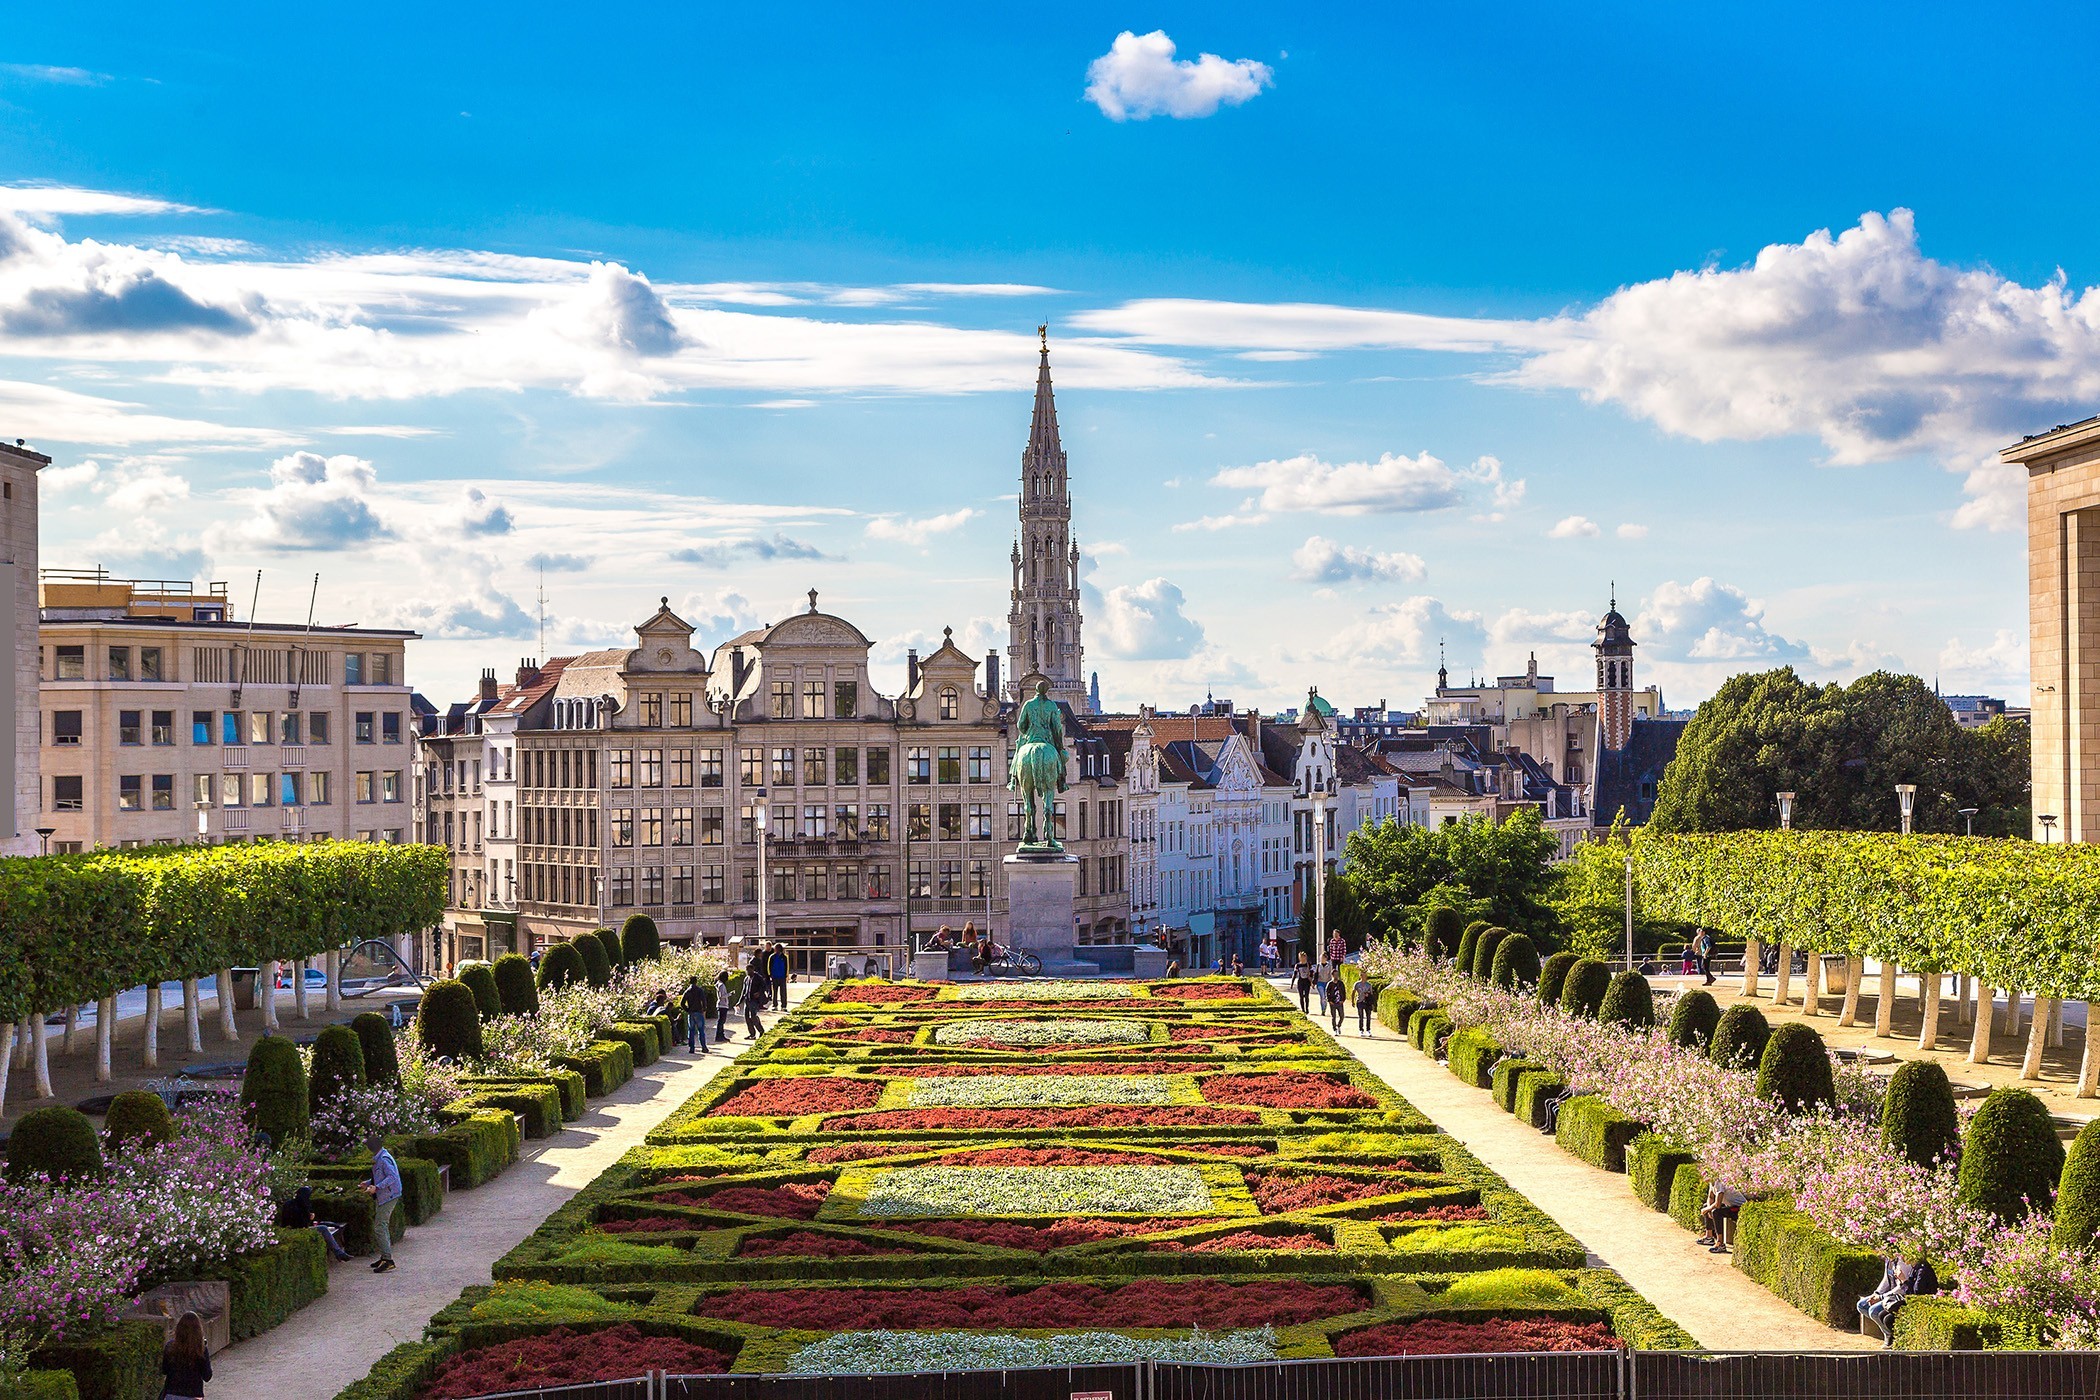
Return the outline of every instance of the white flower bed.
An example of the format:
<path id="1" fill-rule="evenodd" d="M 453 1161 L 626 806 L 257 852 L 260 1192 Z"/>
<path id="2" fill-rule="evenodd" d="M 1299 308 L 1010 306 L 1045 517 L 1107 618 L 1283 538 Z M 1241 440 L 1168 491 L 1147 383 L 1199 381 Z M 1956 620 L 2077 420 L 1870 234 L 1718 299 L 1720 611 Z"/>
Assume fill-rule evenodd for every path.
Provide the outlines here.
<path id="1" fill-rule="evenodd" d="M 911 1079 L 910 1106 L 990 1108 L 1096 1105 L 1170 1105 L 1174 1084 L 1168 1077 L 1133 1075 L 986 1075 Z"/>
<path id="2" fill-rule="evenodd" d="M 1054 979 L 1032 979 L 1022 981 L 962 984 L 957 990 L 957 999 L 963 1001 L 1035 1000 L 1103 1000 L 1124 999 L 1136 995 L 1136 988 L 1129 983 Z"/>
<path id="3" fill-rule="evenodd" d="M 959 1332 L 926 1333 L 879 1331 L 839 1333 L 797 1351 L 786 1365 L 788 1373 L 826 1375 L 905 1374 L 971 1370 L 995 1370 L 1128 1363 L 1152 1360 L 1205 1364 L 1242 1364 L 1276 1360 L 1278 1351 L 1274 1329 L 1260 1328 L 1209 1334 L 1198 1332 L 1184 1338 L 1141 1338 L 1106 1332 L 1084 1332 L 1045 1337 Z"/>
<path id="4" fill-rule="evenodd" d="M 863 1217 L 1083 1216 L 1107 1214 L 1200 1215 L 1214 1211 L 1212 1189 L 1198 1166 L 1117 1166 L 962 1167 L 928 1166 L 868 1170 L 855 1181 L 840 1183 L 859 1188 L 861 1199 L 857 1214 Z"/>
<path id="5" fill-rule="evenodd" d="M 1032 1046 L 1058 1044 L 1133 1044 L 1146 1042 L 1151 1037 L 1148 1026 L 1134 1021 L 1053 1020 L 1033 1021 L 989 1020 L 943 1024 L 934 1031 L 933 1042 L 942 1045 L 971 1045 Z"/>

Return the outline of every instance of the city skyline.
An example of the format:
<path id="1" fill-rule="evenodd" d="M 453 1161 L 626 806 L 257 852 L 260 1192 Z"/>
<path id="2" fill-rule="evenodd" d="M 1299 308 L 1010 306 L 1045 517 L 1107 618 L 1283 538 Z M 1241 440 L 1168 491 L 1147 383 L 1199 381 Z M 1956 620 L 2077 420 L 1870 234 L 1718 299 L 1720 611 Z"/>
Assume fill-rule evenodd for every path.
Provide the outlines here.
<path id="1" fill-rule="evenodd" d="M 57 459 L 44 473 L 46 566 L 224 579 L 242 610 L 260 567 L 264 618 L 300 620 L 317 569 L 323 621 L 416 627 L 410 678 L 441 703 L 539 647 L 536 595 L 544 568 L 553 654 L 616 643 L 663 593 L 710 644 L 795 610 L 808 587 L 878 639 L 876 684 L 900 690 L 907 647 L 1000 650 L 1038 324 L 1047 321 L 1071 476 L 1089 655 L 1110 709 L 1226 696 L 1273 711 L 1316 685 L 1340 705 L 1420 703 L 1445 645 L 1454 672 L 1587 674 L 1595 625 L 1615 582 L 1651 680 L 1684 709 L 1733 671 L 1786 663 L 1834 680 L 1881 664 L 2022 702 L 2027 690 L 2019 476 L 1985 462 L 1995 447 L 2100 407 L 2100 296 L 2088 291 L 2079 190 L 2016 224 L 1997 216 L 2004 193 L 2065 161 L 2090 100 L 2057 92 L 2019 110 L 1924 110 L 1950 74 L 1951 13 L 1866 49 L 1840 41 L 1872 16 L 1825 17 L 1833 42 L 1803 56 L 1783 14 L 1699 86 L 1660 59 L 1714 60 L 1720 35 L 1605 18 L 1339 20 L 1081 8 L 1040 34 L 844 16 L 789 57 L 765 51 L 752 21 L 660 15 L 661 55 L 520 27 L 489 40 L 489 67 L 562 61 L 602 112 L 565 93 L 526 111 L 498 78 L 446 66 L 477 34 L 462 16 L 373 72 L 369 33 L 171 40 L 148 11 L 91 38 L 51 15 L 28 18 L 0 63 L 0 427 Z M 308 46 L 317 89 L 355 79 L 371 102 L 352 118 L 316 103 L 258 121 L 255 66 Z M 1602 119 L 1637 75 L 1730 151 L 1731 177 L 1685 164 L 1694 135 Z M 701 90 L 678 88 L 663 65 L 725 55 Z M 1365 105 L 1383 63 L 1412 81 L 1403 100 Z M 1979 61 L 2017 36 L 1962 34 Z M 1586 78 L 1546 75 L 1553 42 Z M 945 72 L 944 101 L 898 99 Z M 1495 163 L 1525 150 L 1519 191 Z M 1576 166 L 1543 170 L 1542 138 Z"/>

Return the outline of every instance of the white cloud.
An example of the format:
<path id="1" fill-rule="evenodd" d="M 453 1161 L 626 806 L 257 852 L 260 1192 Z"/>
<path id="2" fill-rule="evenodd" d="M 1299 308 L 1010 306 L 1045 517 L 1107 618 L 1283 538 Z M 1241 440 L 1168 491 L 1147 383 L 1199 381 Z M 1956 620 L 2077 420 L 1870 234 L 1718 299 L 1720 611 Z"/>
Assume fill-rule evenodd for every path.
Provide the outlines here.
<path id="1" fill-rule="evenodd" d="M 82 567 L 103 567 L 121 576 L 179 580 L 192 580 L 204 575 L 207 558 L 195 542 L 173 533 L 152 515 L 139 515 L 113 524 L 87 542 L 84 558 L 73 555 L 73 564 Z"/>
<path id="2" fill-rule="evenodd" d="M 1460 505 L 1472 488 L 1486 487 L 1497 509 L 1522 500 L 1526 483 L 1505 481 L 1500 461 L 1484 455 L 1467 468 L 1455 469 L 1425 451 L 1412 458 L 1385 452 L 1376 462 L 1329 463 L 1310 454 L 1221 470 L 1210 479 L 1212 485 L 1257 491 L 1244 512 L 1313 512 L 1337 516 L 1432 511 Z"/>
<path id="3" fill-rule="evenodd" d="M 1617 538 L 1630 541 L 1644 539 L 1649 531 L 1646 525 L 1628 522 L 1620 524 L 1616 529 Z"/>
<path id="4" fill-rule="evenodd" d="M 1412 582 L 1422 578 L 1426 571 L 1423 559 L 1413 554 L 1375 551 L 1342 544 L 1322 536 L 1313 535 L 1292 556 L 1292 576 L 1303 581 L 1332 584 L 1351 582 Z"/>
<path id="5" fill-rule="evenodd" d="M 1109 656 L 1131 660 L 1157 660 L 1189 657 L 1205 643 L 1203 629 L 1184 612 L 1185 598 L 1179 587 L 1157 576 L 1138 584 L 1120 586 L 1100 592 L 1098 604 L 1089 609 L 1092 617 L 1097 619 L 1092 635 L 1095 645 Z"/>
<path id="6" fill-rule="evenodd" d="M 343 549 L 390 537 L 392 533 L 374 506 L 378 477 L 371 461 L 346 454 L 325 457 L 301 450 L 278 459 L 269 466 L 270 486 L 265 491 L 236 493 L 253 505 L 248 517 L 216 527 L 207 536 L 214 555 L 246 547 L 281 552 Z"/>
<path id="7" fill-rule="evenodd" d="M 684 595 L 676 611 L 695 631 L 694 646 L 706 649 L 757 625 L 760 618 L 749 599 L 734 588 L 725 587 L 707 592 L 692 592 Z"/>
<path id="8" fill-rule="evenodd" d="M 1214 532 L 1239 527 L 1259 525 L 1266 522 L 1268 517 L 1265 513 L 1254 512 L 1242 514 L 1207 515 L 1190 521 L 1176 523 L 1172 528 L 1174 533 L 1185 533 L 1195 531 Z"/>
<path id="9" fill-rule="evenodd" d="M 448 534 L 454 532 L 470 536 L 488 536 L 509 534 L 515 526 L 515 518 L 504 504 L 488 496 L 478 487 L 469 486 L 463 491 L 457 513 L 445 528 Z"/>
<path id="10" fill-rule="evenodd" d="M 413 630 L 433 640 L 469 640 L 503 638 L 526 639 L 536 637 L 537 623 L 511 596 L 484 584 L 463 586 L 447 586 L 410 599 L 399 599 L 374 607 L 369 625 Z"/>
<path id="11" fill-rule="evenodd" d="M 1547 531 L 1549 538 L 1560 539 L 1595 538 L 1602 532 L 1596 522 L 1578 514 L 1564 517 Z"/>
<path id="12" fill-rule="evenodd" d="M 911 518 L 888 515 L 879 516 L 866 523 L 865 532 L 870 539 L 915 546 L 923 548 L 930 537 L 956 531 L 981 512 L 972 508 L 963 508 L 956 511 L 920 518 Z"/>
<path id="13" fill-rule="evenodd" d="M 152 444 L 179 444 L 200 447 L 280 447 L 297 440 L 292 435 L 273 429 L 251 428 L 167 416 L 145 411 L 139 405 L 41 384 L 0 379 L 0 422 L 8 423 L 13 435 L 28 439 L 32 446 L 40 442 L 115 448 Z M 6 354 L 8 342 L 0 336 L 0 355 Z"/>
<path id="14" fill-rule="evenodd" d="M 1194 60 L 1177 60 L 1175 42 L 1161 29 L 1142 36 L 1126 30 L 1118 34 L 1109 51 L 1090 63 L 1085 98 L 1114 121 L 1143 120 L 1159 114 L 1181 119 L 1209 117 L 1222 105 L 1241 105 L 1273 84 L 1273 71 L 1265 64 L 1249 59 L 1228 60 L 1206 52 Z"/>
<path id="15" fill-rule="evenodd" d="M 1989 642 L 1971 646 L 1958 638 L 1950 638 L 1937 656 L 1938 678 L 1947 688 L 1960 691 L 1972 686 L 1982 689 L 1994 688 L 2018 696 L 2026 696 L 2031 678 L 2027 637 L 2024 633 L 2008 629 L 1997 629 Z"/>
<path id="16" fill-rule="evenodd" d="M 97 461 L 90 458 L 73 464 L 52 466 L 44 469 L 38 474 L 38 489 L 45 498 L 70 491 L 76 487 L 88 486 L 98 478 L 101 468 Z"/>
<path id="17" fill-rule="evenodd" d="M 770 537 L 762 536 L 715 540 L 703 540 L 670 553 L 672 561 L 712 568 L 727 568 L 739 560 L 773 561 L 780 560 L 821 560 L 828 557 L 813 545 L 776 530 Z"/>
<path id="18" fill-rule="evenodd" d="M 1765 626 L 1763 605 L 1735 586 L 1702 576 L 1687 585 L 1668 580 L 1657 587 L 1632 623 L 1635 638 L 1649 656 L 1664 660 L 1730 662 L 1736 670 L 1815 660 L 1808 645 L 1773 633 Z"/>
<path id="19" fill-rule="evenodd" d="M 1487 627 L 1479 612 L 1452 609 L 1435 596 L 1417 595 L 1397 602 L 1375 605 L 1333 635 L 1317 654 L 1331 663 L 1357 667 L 1367 658 L 1420 662 L 1437 656 L 1439 644 L 1445 644 L 1453 661 L 1464 661 L 1481 656 L 1487 639 Z"/>
<path id="20" fill-rule="evenodd" d="M 189 214 L 205 212 L 194 207 L 163 199 L 67 186 L 30 184 L 0 187 L 0 211 L 12 212 L 38 221 L 65 216 Z"/>
<path id="21" fill-rule="evenodd" d="M 524 562 L 529 568 L 559 573 L 572 572 L 583 572 L 589 569 L 593 562 L 591 558 L 581 554 L 545 551 L 529 555 Z"/>
<path id="22" fill-rule="evenodd" d="M 102 86 L 113 80 L 112 75 L 72 66 L 16 63 L 0 63 L 0 72 L 29 81 L 71 86 Z"/>
<path id="23" fill-rule="evenodd" d="M 1507 610 L 1494 618 L 1487 628 L 1489 639 L 1498 646 L 1545 643 L 1586 643 L 1594 639 L 1597 614 L 1578 609 L 1550 612 L 1534 612 L 1520 607 Z"/>

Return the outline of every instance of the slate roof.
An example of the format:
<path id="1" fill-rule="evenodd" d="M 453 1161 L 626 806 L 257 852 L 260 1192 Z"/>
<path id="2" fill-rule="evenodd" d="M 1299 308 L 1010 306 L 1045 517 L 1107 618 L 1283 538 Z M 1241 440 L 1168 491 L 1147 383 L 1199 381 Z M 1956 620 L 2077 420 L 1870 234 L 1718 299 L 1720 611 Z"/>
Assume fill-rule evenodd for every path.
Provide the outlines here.
<path id="1" fill-rule="evenodd" d="M 1626 747 L 1618 750 L 1600 746 L 1595 759 L 1591 823 L 1597 827 L 1609 827 L 1622 807 L 1630 824 L 1642 825 L 1652 816 L 1655 797 L 1664 772 L 1673 756 L 1688 720 L 1635 717 Z"/>

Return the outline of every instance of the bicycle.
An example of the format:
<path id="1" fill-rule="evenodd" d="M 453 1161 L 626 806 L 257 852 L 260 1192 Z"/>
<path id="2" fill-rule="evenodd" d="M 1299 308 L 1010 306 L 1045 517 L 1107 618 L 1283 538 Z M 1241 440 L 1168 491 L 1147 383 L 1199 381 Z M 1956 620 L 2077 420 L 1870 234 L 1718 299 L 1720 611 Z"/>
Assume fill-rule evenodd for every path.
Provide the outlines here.
<path id="1" fill-rule="evenodd" d="M 1041 975 L 1043 968 L 1039 956 L 1024 949 L 1009 947 L 1000 950 L 997 958 L 985 961 L 984 967 L 987 972 L 995 970 L 1015 975 L 1028 976 Z"/>

